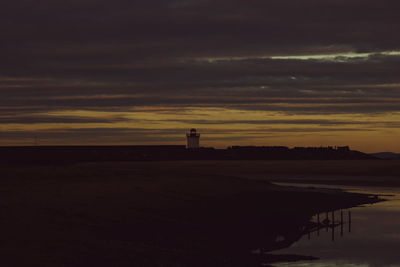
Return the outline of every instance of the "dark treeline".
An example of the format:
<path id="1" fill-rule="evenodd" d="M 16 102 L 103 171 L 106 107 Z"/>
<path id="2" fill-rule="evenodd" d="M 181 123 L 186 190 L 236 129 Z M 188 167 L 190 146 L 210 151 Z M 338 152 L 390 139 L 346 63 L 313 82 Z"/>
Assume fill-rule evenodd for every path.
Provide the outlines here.
<path id="1" fill-rule="evenodd" d="M 164 145 L 160 146 L 41 146 L 19 147 L 0 147 L 0 162 L 8 164 L 8 163 L 57 164 L 84 162 L 119 161 L 148 161 L 171 160 L 334 160 L 373 159 L 374 157 L 361 152 L 352 150 L 348 147 L 299 147 L 291 148 L 280 146 L 233 146 L 226 149 L 204 148 L 193 150 L 186 149 L 185 146 L 175 145 Z"/>

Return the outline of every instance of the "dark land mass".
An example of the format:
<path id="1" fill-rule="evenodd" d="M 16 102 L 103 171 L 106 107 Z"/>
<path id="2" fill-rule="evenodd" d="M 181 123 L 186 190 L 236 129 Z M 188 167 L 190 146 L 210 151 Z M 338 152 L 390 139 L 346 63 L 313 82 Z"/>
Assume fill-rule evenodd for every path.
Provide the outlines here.
<path id="1" fill-rule="evenodd" d="M 194 174 L 199 175 L 219 175 L 232 176 L 255 180 L 260 180 L 272 182 L 283 182 L 340 185 L 371 186 L 394 187 L 400 187 L 400 160 L 258 160 L 216 161 L 212 160 L 208 161 L 165 161 L 157 162 L 157 167 L 161 171 L 168 173 L 173 173 L 177 171 L 186 173 L 190 175 Z M 148 168 L 156 163 L 151 162 L 138 162 L 136 163 L 144 168 Z M 121 162 L 116 164 L 123 165 L 132 163 L 125 163 Z"/>
<path id="2" fill-rule="evenodd" d="M 0 162 L 5 163 L 46 164 L 66 164 L 82 162 L 129 161 L 152 161 L 173 160 L 177 161 L 186 160 L 339 160 L 374 159 L 373 156 L 357 151 L 352 150 L 348 147 L 299 147 L 291 148 L 280 146 L 262 146 L 258 147 L 254 146 L 235 146 L 225 149 L 203 148 L 192 150 L 185 149 L 185 146 L 173 145 L 169 146 L 166 145 L 162 146 L 45 146 L 11 147 L 0 147 Z"/>
<path id="3" fill-rule="evenodd" d="M 1 266 L 205 266 L 252 266 L 284 260 L 312 259 L 312 255 L 293 255 L 279 256 L 267 254 L 268 252 L 289 246 L 314 226 L 310 221 L 311 216 L 317 213 L 345 208 L 380 201 L 376 196 L 346 193 L 339 190 L 277 186 L 255 176 L 268 169 L 285 167 L 282 171 L 290 174 L 300 167 L 290 166 L 295 161 L 284 161 L 287 165 L 273 165 L 268 161 L 243 161 L 199 161 L 137 162 L 106 162 L 63 165 L 25 165 L 1 166 L 0 192 L 0 236 Z M 254 254 L 255 249 L 266 253 Z M 240 169 L 236 176 L 230 173 Z"/>
<path id="4" fill-rule="evenodd" d="M 392 160 L 400 160 L 400 155 L 399 153 L 387 152 L 378 152 L 380 153 L 375 153 L 369 154 L 372 156 L 379 159 Z"/>

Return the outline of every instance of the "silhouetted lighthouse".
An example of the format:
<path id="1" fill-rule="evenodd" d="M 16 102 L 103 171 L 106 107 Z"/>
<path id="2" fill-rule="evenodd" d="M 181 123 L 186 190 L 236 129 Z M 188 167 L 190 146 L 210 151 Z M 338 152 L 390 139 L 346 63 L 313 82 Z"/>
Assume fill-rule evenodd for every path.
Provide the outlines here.
<path id="1" fill-rule="evenodd" d="M 196 129 L 192 128 L 189 133 L 186 134 L 187 140 L 187 149 L 197 149 L 199 148 L 199 144 L 200 134 L 196 132 Z"/>

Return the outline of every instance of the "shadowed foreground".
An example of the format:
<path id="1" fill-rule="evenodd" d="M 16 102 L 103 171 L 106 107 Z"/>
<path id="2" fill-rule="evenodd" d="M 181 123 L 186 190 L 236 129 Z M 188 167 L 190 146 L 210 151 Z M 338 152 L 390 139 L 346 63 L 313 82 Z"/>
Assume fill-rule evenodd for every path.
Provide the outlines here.
<path id="1" fill-rule="evenodd" d="M 344 193 L 336 190 L 303 189 L 277 186 L 265 181 L 250 180 L 227 175 L 190 172 L 176 163 L 165 169 L 166 163 L 97 163 L 63 166 L 26 166 L 0 167 L 3 173 L 0 183 L 0 197 L 1 213 L 0 221 L 1 255 L 0 264 L 6 266 L 257 266 L 261 263 L 275 262 L 277 257 L 261 254 L 252 254 L 251 251 L 258 249 L 267 252 L 287 246 L 300 238 L 311 216 L 318 212 L 349 207 L 378 200 L 365 195 Z M 277 236 L 285 236 L 284 242 L 276 243 Z M 290 254 L 287 259 L 302 258 Z"/>

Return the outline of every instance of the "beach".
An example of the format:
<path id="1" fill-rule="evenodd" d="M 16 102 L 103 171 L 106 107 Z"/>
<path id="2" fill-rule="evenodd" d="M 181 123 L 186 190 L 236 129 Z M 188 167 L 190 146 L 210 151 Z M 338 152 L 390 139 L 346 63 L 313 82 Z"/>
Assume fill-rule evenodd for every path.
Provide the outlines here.
<path id="1" fill-rule="evenodd" d="M 256 266 L 268 260 L 268 255 L 256 255 L 250 252 L 259 249 L 266 252 L 275 250 L 283 245 L 276 243 L 277 236 L 284 234 L 288 236 L 287 245 L 301 237 L 301 228 L 307 225 L 311 216 L 317 213 L 381 201 L 374 196 L 362 194 L 352 194 L 333 189 L 303 188 L 280 186 L 271 183 L 271 177 L 278 177 L 282 180 L 291 176 L 291 172 L 302 174 L 299 165 L 306 171 L 317 172 L 295 161 L 274 163 L 269 161 L 241 162 L 224 162 L 204 161 L 176 162 L 155 162 L 91 163 L 66 165 L 18 166 L 2 166 L 0 203 L 2 212 L 0 221 L 2 241 L 0 247 L 3 256 L 0 262 L 4 265 L 11 262 L 13 266 L 241 266 Z M 286 168 L 274 172 L 279 164 L 284 164 Z M 336 169 L 338 162 L 330 161 L 325 166 L 333 164 Z M 361 164 L 354 160 L 345 164 Z M 320 170 L 319 177 L 324 177 L 324 173 Z"/>

